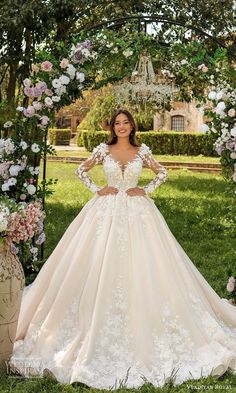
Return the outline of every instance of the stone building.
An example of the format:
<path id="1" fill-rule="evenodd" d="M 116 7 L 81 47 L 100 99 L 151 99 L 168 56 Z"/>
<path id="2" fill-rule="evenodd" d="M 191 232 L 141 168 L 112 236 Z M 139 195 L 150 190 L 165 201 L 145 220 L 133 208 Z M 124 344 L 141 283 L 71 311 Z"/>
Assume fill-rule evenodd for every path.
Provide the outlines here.
<path id="1" fill-rule="evenodd" d="M 158 114 L 158 113 L 154 116 L 153 127 L 154 130 L 167 131 L 171 131 L 171 130 L 175 131 L 194 132 L 200 131 L 200 127 L 204 122 L 203 116 L 199 110 L 196 106 L 194 102 L 189 103 L 183 102 L 174 102 L 172 111 L 166 111 L 163 113 Z"/>

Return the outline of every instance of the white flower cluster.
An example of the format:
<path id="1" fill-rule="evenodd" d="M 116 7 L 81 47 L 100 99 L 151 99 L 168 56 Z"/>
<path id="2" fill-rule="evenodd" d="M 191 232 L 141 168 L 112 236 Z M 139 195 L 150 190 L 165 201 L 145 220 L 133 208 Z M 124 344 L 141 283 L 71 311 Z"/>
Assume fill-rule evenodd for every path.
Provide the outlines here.
<path id="1" fill-rule="evenodd" d="M 0 139 L 0 160 L 1 158 L 0 167 L 0 181 L 2 177 L 3 182 L 1 186 L 1 191 L 6 192 L 11 191 L 11 187 L 15 186 L 18 182 L 17 178 L 21 171 L 28 170 L 31 176 L 39 175 L 41 169 L 37 166 L 35 167 L 27 166 L 27 156 L 24 154 L 19 158 L 15 160 L 15 161 L 7 157 L 10 156 L 18 150 L 20 156 L 20 153 L 26 150 L 29 146 L 23 139 L 20 143 L 16 143 L 10 138 L 5 139 Z M 36 187 L 32 183 L 35 180 L 30 179 L 31 183 L 24 183 L 24 188 L 20 197 L 21 201 L 26 199 L 26 194 L 33 195 L 36 193 Z M 30 147 L 30 150 L 35 153 L 39 153 L 41 149 L 37 143 L 33 143 Z"/>
<path id="2" fill-rule="evenodd" d="M 223 152 L 228 149 L 231 160 L 236 160 L 236 109 L 235 105 L 236 101 L 236 93 L 234 89 L 230 86 L 225 83 L 225 84 L 217 89 L 211 90 L 208 95 L 209 102 L 211 100 L 213 113 L 215 114 L 215 121 L 213 117 L 213 125 L 210 130 L 215 133 L 221 132 L 214 144 L 216 151 L 220 156 Z M 236 162 L 234 165 L 234 170 L 232 178 L 235 183 L 236 181 Z M 204 124 L 202 127 L 203 132 L 208 130 L 208 126 Z"/>

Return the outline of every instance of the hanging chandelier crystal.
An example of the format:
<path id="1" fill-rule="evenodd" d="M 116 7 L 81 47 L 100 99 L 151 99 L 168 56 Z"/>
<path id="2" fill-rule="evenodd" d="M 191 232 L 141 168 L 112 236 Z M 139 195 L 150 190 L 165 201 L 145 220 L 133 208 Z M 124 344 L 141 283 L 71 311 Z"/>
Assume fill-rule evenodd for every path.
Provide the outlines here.
<path id="1" fill-rule="evenodd" d="M 130 78 L 125 78 L 118 84 L 114 85 L 113 89 L 116 99 L 119 104 L 131 103 L 142 104 L 151 103 L 162 104 L 175 98 L 179 90 L 174 85 L 173 78 L 168 77 L 168 78 L 163 75 L 156 75 L 153 66 L 150 55 L 146 52 L 141 54 Z"/>

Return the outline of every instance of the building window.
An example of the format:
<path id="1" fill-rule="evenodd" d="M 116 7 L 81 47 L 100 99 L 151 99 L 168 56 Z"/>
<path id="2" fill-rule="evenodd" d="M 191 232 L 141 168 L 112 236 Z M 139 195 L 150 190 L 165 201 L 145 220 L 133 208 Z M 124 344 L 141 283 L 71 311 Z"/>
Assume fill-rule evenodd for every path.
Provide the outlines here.
<path id="1" fill-rule="evenodd" d="M 184 116 L 178 115 L 176 115 L 171 117 L 171 130 L 178 131 L 184 131 Z"/>

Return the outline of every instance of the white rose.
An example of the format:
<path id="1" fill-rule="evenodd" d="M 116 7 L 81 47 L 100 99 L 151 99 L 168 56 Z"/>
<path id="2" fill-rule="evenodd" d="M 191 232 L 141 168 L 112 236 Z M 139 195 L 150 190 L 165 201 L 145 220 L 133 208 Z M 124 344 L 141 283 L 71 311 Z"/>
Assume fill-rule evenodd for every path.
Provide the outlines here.
<path id="1" fill-rule="evenodd" d="M 230 134 L 234 137 L 236 137 L 236 127 L 235 127 L 231 129 Z"/>
<path id="2" fill-rule="evenodd" d="M 218 103 L 215 110 L 217 114 L 222 114 L 224 110 L 226 107 L 225 103 L 222 101 Z"/>
<path id="3" fill-rule="evenodd" d="M 55 93 L 59 96 L 60 96 L 64 93 L 66 92 L 66 86 L 64 85 L 59 88 L 55 90 Z"/>
<path id="4" fill-rule="evenodd" d="M 44 101 L 46 106 L 49 107 L 51 107 L 53 104 L 53 102 L 51 98 L 50 97 L 46 97 Z"/>
<path id="5" fill-rule="evenodd" d="M 230 156 L 232 159 L 236 159 L 236 152 L 231 152 Z"/>
<path id="6" fill-rule="evenodd" d="M 76 72 L 76 68 L 71 64 L 69 64 L 66 70 L 67 73 L 70 77 L 70 79 L 74 79 Z"/>
<path id="7" fill-rule="evenodd" d="M 60 88 L 62 84 L 61 83 L 59 79 L 54 79 L 52 82 L 52 86 L 55 88 Z"/>
<path id="8" fill-rule="evenodd" d="M 211 91 L 208 95 L 208 98 L 211 100 L 215 100 L 216 98 L 216 92 L 215 91 Z"/>
<path id="9" fill-rule="evenodd" d="M 68 85 L 70 81 L 70 78 L 65 75 L 61 75 L 59 78 L 60 83 L 63 85 Z"/>
<path id="10" fill-rule="evenodd" d="M 9 186 L 8 182 L 6 182 L 2 184 L 2 191 L 4 192 L 9 191 Z"/>
<path id="11" fill-rule="evenodd" d="M 35 143 L 31 145 L 31 149 L 34 153 L 38 153 L 40 150 L 40 148 L 38 144 L 36 143 Z"/>
<path id="12" fill-rule="evenodd" d="M 85 74 L 81 72 L 77 72 L 76 75 L 76 79 L 80 81 L 80 83 L 83 83 L 85 79 Z"/>
<path id="13" fill-rule="evenodd" d="M 42 103 L 37 101 L 33 101 L 32 104 L 36 111 L 37 110 L 41 110 L 42 108 Z"/>
<path id="14" fill-rule="evenodd" d="M 236 113 L 234 108 L 231 108 L 228 112 L 228 116 L 233 117 L 234 117 Z"/>
<path id="15" fill-rule="evenodd" d="M 55 102 L 59 102 L 60 100 L 60 96 L 52 96 L 52 101 Z"/>
<path id="16" fill-rule="evenodd" d="M 224 92 L 221 91 L 216 94 L 216 99 L 218 100 L 222 99 Z"/>
<path id="17" fill-rule="evenodd" d="M 36 188 L 33 184 L 29 184 L 26 188 L 29 194 L 31 195 L 35 194 L 36 190 Z"/>

